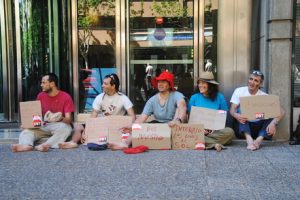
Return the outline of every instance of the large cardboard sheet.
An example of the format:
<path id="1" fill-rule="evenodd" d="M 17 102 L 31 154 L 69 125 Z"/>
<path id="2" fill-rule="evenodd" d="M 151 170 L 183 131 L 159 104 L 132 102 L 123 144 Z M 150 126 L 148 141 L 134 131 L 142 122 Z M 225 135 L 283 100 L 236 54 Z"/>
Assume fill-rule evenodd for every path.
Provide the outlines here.
<path id="1" fill-rule="evenodd" d="M 126 127 L 130 128 L 132 124 L 132 118 L 129 116 L 106 116 L 104 117 L 92 118 L 88 118 L 86 122 L 86 124 L 85 133 L 87 137 L 85 143 L 85 144 L 90 143 L 94 143 L 99 144 L 102 142 L 121 142 L 122 132 L 122 128 Z"/>
<path id="2" fill-rule="evenodd" d="M 40 128 L 42 125 L 42 119 L 43 119 L 41 106 L 41 102 L 39 101 L 29 101 L 25 102 L 20 102 L 20 107 L 21 123 L 23 128 Z"/>
<path id="3" fill-rule="evenodd" d="M 132 129 L 132 143 L 133 147 L 144 145 L 148 147 L 150 148 L 148 149 L 171 149 L 171 130 L 167 123 L 145 123 L 141 124 L 133 124 Z"/>
<path id="4" fill-rule="evenodd" d="M 200 143 L 203 144 L 203 148 L 205 144 L 204 129 L 203 125 L 199 124 L 181 124 L 172 128 L 172 149 L 177 150 L 184 150 L 189 149 L 187 150 L 192 150 L 196 149 L 196 145 Z"/>
<path id="5" fill-rule="evenodd" d="M 192 106 L 190 114 L 188 123 L 195 124 L 203 124 L 205 129 L 214 130 L 220 130 L 224 128 L 225 128 L 227 113 L 226 111 L 222 110 L 216 110 L 199 107 Z"/>
<path id="6" fill-rule="evenodd" d="M 279 97 L 275 95 L 259 95 L 257 96 L 253 96 L 241 97 L 240 99 L 240 103 L 241 115 L 244 117 L 248 118 L 248 120 L 267 119 L 276 117 L 280 116 L 280 106 Z"/>

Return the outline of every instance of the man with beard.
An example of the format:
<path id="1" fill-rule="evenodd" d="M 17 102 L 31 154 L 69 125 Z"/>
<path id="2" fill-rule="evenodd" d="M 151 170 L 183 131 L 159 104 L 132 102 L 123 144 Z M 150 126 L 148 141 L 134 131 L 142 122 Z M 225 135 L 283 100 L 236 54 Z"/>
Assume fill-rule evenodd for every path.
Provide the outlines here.
<path id="1" fill-rule="evenodd" d="M 33 129 L 26 129 L 22 131 L 19 137 L 19 144 L 12 145 L 11 150 L 14 152 L 20 152 L 31 151 L 35 149 L 42 152 L 46 152 L 51 148 L 58 148 L 58 144 L 65 141 L 71 133 L 72 129 L 71 125 L 72 121 L 72 114 L 74 111 L 74 105 L 71 96 L 67 93 L 58 89 L 58 77 L 53 73 L 49 73 L 42 77 L 41 85 L 42 91 L 38 94 L 37 98 L 41 103 L 43 117 L 47 113 L 48 117 L 47 118 L 47 122 L 44 117 L 45 122 L 41 128 Z M 46 138 L 48 137 L 47 141 L 35 147 L 34 148 L 34 143 L 42 138 Z"/>

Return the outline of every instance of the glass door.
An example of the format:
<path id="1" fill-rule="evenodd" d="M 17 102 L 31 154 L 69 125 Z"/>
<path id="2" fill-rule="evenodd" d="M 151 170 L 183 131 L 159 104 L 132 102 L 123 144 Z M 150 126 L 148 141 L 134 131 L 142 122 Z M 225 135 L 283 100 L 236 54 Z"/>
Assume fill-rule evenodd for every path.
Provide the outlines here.
<path id="1" fill-rule="evenodd" d="M 134 104 L 137 113 L 141 113 L 145 103 L 155 92 L 151 80 L 165 70 L 172 72 L 175 76 L 175 86 L 177 90 L 183 93 L 186 97 L 190 97 L 193 91 L 194 79 L 193 81 L 194 73 L 194 1 L 189 0 L 157 1 L 142 1 L 130 0 L 129 7 L 129 70 L 129 83 L 130 97 Z"/>
<path id="2" fill-rule="evenodd" d="M 3 121 L 4 119 L 4 110 L 3 106 L 4 108 L 3 94 L 4 90 L 3 79 L 3 69 L 2 52 L 2 33 L 1 28 L 2 26 L 1 21 L 3 17 L 4 16 L 0 16 L 0 121 Z"/>
<path id="3" fill-rule="evenodd" d="M 77 0 L 77 22 L 78 28 L 77 32 L 78 36 L 78 81 L 79 83 L 78 88 L 79 92 L 78 96 L 79 100 L 79 113 L 87 113 L 92 111 L 92 104 L 96 96 L 102 92 L 102 88 L 101 87 L 104 76 L 111 73 L 117 73 L 116 66 L 116 4 L 115 0 L 100 1 L 88 0 Z"/>
<path id="4" fill-rule="evenodd" d="M 19 32 L 20 44 L 20 49 L 16 48 L 19 54 L 18 61 L 20 65 L 21 73 L 19 79 L 21 82 L 21 101 L 34 100 L 40 91 L 40 80 L 43 75 L 49 72 L 53 72 L 57 74 L 59 78 L 59 88 L 67 92 L 72 93 L 71 78 L 70 52 L 70 38 L 68 16 L 70 2 L 66 0 L 18 0 L 18 10 L 17 23 L 20 27 Z"/>

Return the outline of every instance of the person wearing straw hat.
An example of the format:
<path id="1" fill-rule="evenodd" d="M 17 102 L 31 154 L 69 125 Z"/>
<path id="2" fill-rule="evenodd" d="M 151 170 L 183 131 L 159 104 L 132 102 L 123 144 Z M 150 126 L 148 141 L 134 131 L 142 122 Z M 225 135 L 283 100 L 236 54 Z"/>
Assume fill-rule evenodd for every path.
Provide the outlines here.
<path id="1" fill-rule="evenodd" d="M 147 120 L 149 116 L 153 115 L 155 119 L 154 123 L 168 123 L 170 127 L 171 127 L 178 123 L 184 122 L 186 119 L 186 103 L 183 94 L 175 90 L 174 85 L 174 75 L 168 71 L 164 71 L 157 77 L 153 81 L 154 87 L 157 88 L 158 92 L 157 94 L 153 96 L 147 101 L 142 113 L 137 119 L 134 123 L 143 123 Z"/>
<path id="2" fill-rule="evenodd" d="M 199 92 L 191 96 L 191 97 L 188 103 L 188 112 L 190 112 L 192 106 L 200 107 L 217 110 L 223 110 L 228 111 L 228 107 L 225 99 L 223 94 L 218 91 L 218 87 L 219 83 L 214 80 L 214 76 L 212 72 L 205 71 L 201 74 L 197 81 Z M 210 130 L 204 129 L 205 137 L 205 143 L 206 149 L 216 149 L 218 152 L 224 149 L 224 145 L 230 144 L 234 136 L 234 132 L 232 128 L 227 127 L 220 130 Z"/>

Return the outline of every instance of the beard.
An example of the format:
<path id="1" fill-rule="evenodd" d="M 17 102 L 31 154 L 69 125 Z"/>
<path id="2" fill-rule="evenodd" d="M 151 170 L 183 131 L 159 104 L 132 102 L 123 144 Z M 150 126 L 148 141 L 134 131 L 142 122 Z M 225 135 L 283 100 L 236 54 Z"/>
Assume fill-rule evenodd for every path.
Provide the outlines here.
<path id="1" fill-rule="evenodd" d="M 52 92 L 52 88 L 47 88 L 49 89 L 43 89 L 43 91 L 47 93 L 51 93 Z"/>

